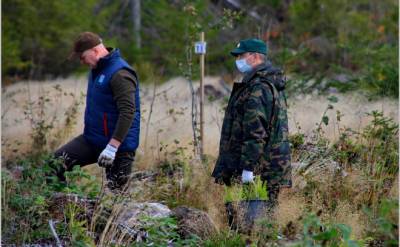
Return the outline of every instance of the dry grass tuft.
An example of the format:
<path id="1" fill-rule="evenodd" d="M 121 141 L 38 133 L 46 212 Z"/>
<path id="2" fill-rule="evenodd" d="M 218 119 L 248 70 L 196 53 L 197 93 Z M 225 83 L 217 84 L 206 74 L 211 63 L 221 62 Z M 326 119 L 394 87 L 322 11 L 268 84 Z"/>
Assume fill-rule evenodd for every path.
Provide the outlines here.
<path id="1" fill-rule="evenodd" d="M 347 225 L 351 227 L 352 231 L 352 237 L 355 239 L 361 239 L 366 229 L 367 223 L 365 215 L 364 214 L 363 216 L 361 211 L 355 209 L 353 204 L 350 203 L 352 202 L 346 201 L 340 201 L 337 206 L 335 213 L 336 214 L 332 216 L 332 221 L 333 219 L 335 223 L 342 223 Z"/>
<path id="2" fill-rule="evenodd" d="M 304 214 L 306 208 L 306 204 L 305 199 L 302 195 L 293 192 L 287 189 L 281 191 L 278 199 L 279 203 L 276 209 L 275 214 L 276 220 L 278 223 L 279 228 L 284 230 L 290 228 L 291 228 L 291 231 L 298 233 L 302 230 L 302 226 L 301 219 Z"/>

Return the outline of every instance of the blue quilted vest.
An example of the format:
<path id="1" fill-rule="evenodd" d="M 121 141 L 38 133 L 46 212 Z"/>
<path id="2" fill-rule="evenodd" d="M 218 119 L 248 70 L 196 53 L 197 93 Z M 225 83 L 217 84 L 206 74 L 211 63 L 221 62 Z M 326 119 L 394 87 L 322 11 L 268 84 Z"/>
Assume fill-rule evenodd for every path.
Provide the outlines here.
<path id="1" fill-rule="evenodd" d="M 139 87 L 139 82 L 135 72 L 128 64 L 126 61 L 121 58 L 119 50 L 117 48 L 105 57 L 99 60 L 96 68 L 90 71 L 89 76 L 86 102 L 85 117 L 84 137 L 93 145 L 100 149 L 104 149 L 111 139 L 115 129 L 119 114 L 116 103 L 113 98 L 112 91 L 110 85 L 110 81 L 113 75 L 118 71 L 122 69 L 125 69 L 131 72 L 137 79 L 137 83 L 135 98 L 135 106 L 136 106 L 133 123 L 129 130 L 127 135 L 121 144 L 118 150 L 123 152 L 128 151 L 135 151 L 139 145 L 140 125 L 140 110 Z"/>

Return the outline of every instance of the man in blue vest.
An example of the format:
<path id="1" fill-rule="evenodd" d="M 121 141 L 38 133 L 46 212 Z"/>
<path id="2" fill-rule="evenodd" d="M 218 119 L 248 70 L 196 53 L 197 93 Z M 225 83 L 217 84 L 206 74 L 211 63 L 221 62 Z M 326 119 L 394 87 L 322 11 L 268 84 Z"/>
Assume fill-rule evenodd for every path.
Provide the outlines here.
<path id="1" fill-rule="evenodd" d="M 74 44 L 70 59 L 79 58 L 81 63 L 89 66 L 91 70 L 89 72 L 84 123 L 85 124 L 83 133 L 60 148 L 55 153 L 56 158 L 62 158 L 63 164 L 57 168 L 57 175 L 61 181 L 65 180 L 64 172 L 72 170 L 74 165 L 86 166 L 97 162 L 101 167 L 105 168 L 108 187 L 113 190 L 121 190 L 128 180 L 135 155 L 135 151 L 139 145 L 140 121 L 139 82 L 136 73 L 120 55 L 119 49 L 105 47 L 101 39 L 97 34 L 90 32 L 84 32 L 78 36 Z"/>

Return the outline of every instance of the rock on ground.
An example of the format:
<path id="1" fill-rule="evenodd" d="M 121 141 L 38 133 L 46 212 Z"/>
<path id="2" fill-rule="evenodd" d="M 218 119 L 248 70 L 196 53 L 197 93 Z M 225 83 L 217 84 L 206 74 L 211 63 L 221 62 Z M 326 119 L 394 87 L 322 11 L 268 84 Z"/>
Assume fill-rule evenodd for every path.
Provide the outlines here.
<path id="1" fill-rule="evenodd" d="M 189 237 L 192 233 L 196 235 L 203 239 L 206 239 L 218 232 L 215 223 L 211 219 L 208 214 L 200 210 L 183 206 L 173 209 L 173 214 L 178 220 L 179 233 L 185 238 Z"/>

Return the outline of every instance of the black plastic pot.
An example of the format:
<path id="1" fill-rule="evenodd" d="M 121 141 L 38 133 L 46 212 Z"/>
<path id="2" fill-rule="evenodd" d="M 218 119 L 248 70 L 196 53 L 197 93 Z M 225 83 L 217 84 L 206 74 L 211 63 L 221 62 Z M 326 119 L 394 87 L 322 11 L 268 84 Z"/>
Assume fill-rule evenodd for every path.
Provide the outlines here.
<path id="1" fill-rule="evenodd" d="M 228 220 L 231 229 L 236 230 L 243 233 L 249 233 L 254 225 L 255 221 L 263 218 L 268 217 L 270 211 L 272 207 L 271 202 L 264 200 L 247 200 L 245 201 L 233 202 L 229 202 L 225 203 Z"/>

